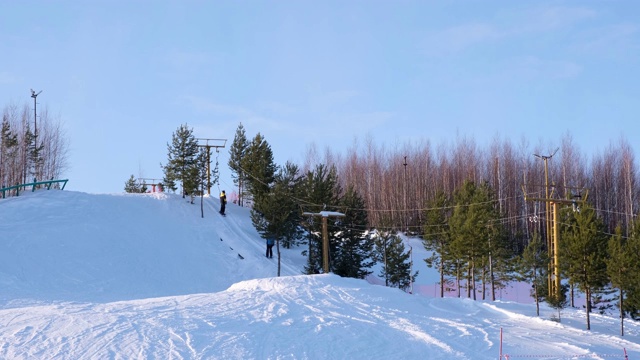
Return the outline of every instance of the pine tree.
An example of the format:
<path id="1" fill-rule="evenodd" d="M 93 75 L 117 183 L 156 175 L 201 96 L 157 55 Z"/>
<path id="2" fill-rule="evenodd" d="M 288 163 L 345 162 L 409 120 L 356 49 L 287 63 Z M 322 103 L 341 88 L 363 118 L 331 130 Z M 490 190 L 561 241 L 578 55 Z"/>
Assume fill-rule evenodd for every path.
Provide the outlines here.
<path id="1" fill-rule="evenodd" d="M 496 301 L 496 290 L 505 288 L 509 282 L 513 281 L 517 276 L 515 274 L 517 265 L 515 260 L 516 256 L 515 251 L 510 246 L 509 240 L 505 229 L 500 221 L 500 215 L 493 205 L 490 212 L 490 219 L 487 228 L 487 247 L 488 255 L 484 255 L 483 262 L 483 300 L 485 299 L 484 290 L 486 279 L 485 274 L 488 274 L 491 287 L 491 300 Z M 489 199 L 493 199 L 492 195 Z"/>
<path id="2" fill-rule="evenodd" d="M 632 259 L 628 260 L 631 268 L 628 272 L 629 277 L 627 279 L 629 287 L 626 291 L 627 296 L 624 308 L 632 319 L 636 320 L 640 320 L 640 222 L 636 221 L 633 227 L 633 232 L 626 242 L 626 254 Z"/>
<path id="3" fill-rule="evenodd" d="M 405 291 L 410 287 L 412 280 L 417 277 L 418 271 L 412 274 L 411 273 L 410 253 L 405 251 L 405 247 L 401 239 L 398 235 L 388 232 L 384 232 L 375 238 L 376 251 L 379 261 L 383 263 L 379 276 L 384 277 L 386 286 L 396 287 Z"/>
<path id="4" fill-rule="evenodd" d="M 339 222 L 342 229 L 339 236 L 332 243 L 332 269 L 334 273 L 340 276 L 364 279 L 368 275 L 373 272 L 369 270 L 375 263 L 373 256 L 373 252 L 374 246 L 372 238 L 366 236 L 367 224 L 368 224 L 366 208 L 364 201 L 361 196 L 357 193 L 353 187 L 349 187 L 341 199 L 341 205 L 344 209 L 345 217 L 340 219 Z"/>
<path id="5" fill-rule="evenodd" d="M 501 228 L 498 222 L 499 215 L 495 209 L 491 191 L 487 183 L 477 187 L 473 182 L 465 181 L 461 189 L 455 192 L 454 197 L 455 206 L 449 222 L 452 232 L 451 250 L 456 259 L 467 265 L 467 297 L 471 297 L 473 289 L 473 299 L 476 299 L 475 283 L 477 275 L 476 271 L 480 269 L 485 273 L 487 265 L 491 270 L 494 258 L 501 258 L 506 259 L 510 253 L 504 249 L 504 239 Z M 500 264 L 507 264 L 506 260 Z M 491 297 L 495 297 L 493 291 Z"/>
<path id="6" fill-rule="evenodd" d="M 251 218 L 254 226 L 264 239 L 272 238 L 276 240 L 276 249 L 278 261 L 278 277 L 280 274 L 280 246 L 290 247 L 301 234 L 300 224 L 300 214 L 296 199 L 296 195 L 300 181 L 299 171 L 297 165 L 287 162 L 285 166 L 280 168 L 276 176 L 274 184 L 270 192 L 257 198 L 253 205 L 251 212 Z"/>
<path id="7" fill-rule="evenodd" d="M 125 182 L 125 189 L 124 187 L 125 192 L 130 193 L 142 193 L 146 192 L 146 186 L 143 185 L 138 183 L 137 179 L 135 178 L 133 174 L 132 174 L 130 178 Z"/>
<path id="8" fill-rule="evenodd" d="M 537 316 L 539 316 L 539 306 L 540 298 L 546 295 L 545 273 L 548 263 L 548 256 L 545 250 L 539 235 L 536 233 L 525 249 L 518 262 L 518 271 L 521 276 L 521 280 L 526 281 L 532 285 L 531 295 L 535 299 Z"/>
<path id="9" fill-rule="evenodd" d="M 30 145 L 29 146 L 29 160 L 33 166 L 31 175 L 34 179 L 42 181 L 42 168 L 44 163 L 44 159 L 42 155 L 44 147 L 44 144 L 41 138 L 38 145 L 38 139 L 35 134 L 29 131 L 27 134 L 27 141 Z"/>
<path id="10" fill-rule="evenodd" d="M 27 122 L 26 130 L 24 134 L 23 141 L 21 145 L 22 160 L 23 168 L 22 172 L 23 174 L 23 178 L 22 183 L 30 182 L 33 178 L 34 173 L 33 166 L 33 159 L 34 153 L 33 151 L 35 138 Z"/>
<path id="11" fill-rule="evenodd" d="M 634 304 L 629 305 L 627 300 L 628 294 L 638 290 L 640 287 L 640 282 L 638 282 L 638 274 L 640 271 L 640 238 L 639 234 L 640 226 L 636 224 L 630 237 L 626 238 L 622 236 L 622 229 L 619 225 L 608 243 L 608 247 L 607 272 L 611 281 L 612 286 L 618 290 L 618 305 L 620 321 L 621 336 L 624 336 L 624 319 L 627 312 L 634 313 Z"/>
<path id="12" fill-rule="evenodd" d="M 424 214 L 425 222 L 423 229 L 423 245 L 425 249 L 432 252 L 430 257 L 424 259 L 428 267 L 437 267 L 440 277 L 440 297 L 444 297 L 445 285 L 445 274 L 449 272 L 453 262 L 450 248 L 452 235 L 449 225 L 449 220 L 451 216 L 451 212 L 450 199 L 443 191 L 439 191 L 433 200 L 427 203 L 427 207 Z"/>
<path id="13" fill-rule="evenodd" d="M 290 248 L 295 245 L 302 232 L 300 226 L 301 216 L 297 199 L 302 181 L 299 168 L 296 164 L 288 162 L 281 168 L 276 176 L 274 184 L 274 195 L 278 200 L 279 211 L 283 214 L 282 218 L 282 224 L 278 233 L 280 234 L 279 238 L 278 249 L 280 244 L 286 248 Z"/>
<path id="14" fill-rule="evenodd" d="M 163 182 L 166 187 L 174 192 L 177 188 L 176 181 L 180 182 L 182 186 L 182 197 L 184 198 L 186 194 L 196 191 L 198 183 L 197 178 L 198 171 L 197 166 L 197 161 L 198 147 L 197 142 L 193 134 L 193 130 L 188 128 L 187 124 L 183 124 L 172 134 L 172 144 L 167 143 L 168 155 L 168 159 L 167 164 L 163 166 L 164 176 Z"/>
<path id="15" fill-rule="evenodd" d="M 560 291 L 552 294 L 548 294 L 545 300 L 549 306 L 557 310 L 557 321 L 561 323 L 561 313 L 562 309 L 566 308 L 568 304 L 568 300 L 566 296 L 567 290 L 567 286 L 562 284 Z M 556 319 L 551 319 L 554 320 Z"/>
<path id="16" fill-rule="evenodd" d="M 210 159 L 210 149 L 205 147 L 200 147 L 196 158 L 197 178 L 197 182 L 196 187 L 199 188 L 201 211 L 201 217 L 204 218 L 204 199 L 205 188 L 209 185 L 207 181 L 208 177 L 207 169 L 209 169 L 208 165 L 208 159 Z M 212 183 L 216 182 L 218 178 L 218 174 L 216 170 L 212 170 Z"/>
<path id="17" fill-rule="evenodd" d="M 566 270 L 570 282 L 577 285 L 579 289 L 585 294 L 586 304 L 586 322 L 587 330 L 590 330 L 590 313 L 592 309 L 593 295 L 608 283 L 608 278 L 606 269 L 607 249 L 607 240 L 602 222 L 596 216 L 595 210 L 586 203 L 580 211 L 573 212 L 570 220 L 566 222 L 561 235 L 559 247 L 562 264 L 566 264 Z"/>
<path id="18" fill-rule="evenodd" d="M 296 194 L 301 180 L 297 165 L 287 162 L 287 164 L 279 169 L 270 192 L 264 196 L 259 197 L 253 205 L 251 216 L 254 226 L 264 239 L 271 237 L 283 242 L 285 247 L 290 248 L 299 233 L 299 210 L 296 200 Z"/>
<path id="19" fill-rule="evenodd" d="M 274 179 L 277 166 L 274 161 L 271 147 L 259 132 L 251 142 L 248 147 L 245 155 L 241 161 L 242 168 L 246 171 L 246 188 L 252 197 L 253 201 L 269 192 Z"/>
<path id="20" fill-rule="evenodd" d="M 243 159 L 246 154 L 249 145 L 246 137 L 245 130 L 241 122 L 238 127 L 233 141 L 229 151 L 229 159 L 228 164 L 231 171 L 234 184 L 238 187 L 238 206 L 244 206 L 244 195 L 245 189 L 244 185 L 246 181 L 245 177 L 246 175 L 242 166 Z"/>
<path id="21" fill-rule="evenodd" d="M 341 191 L 337 178 L 337 171 L 335 167 L 329 168 L 323 164 L 319 164 L 313 171 L 309 171 L 304 178 L 301 184 L 300 196 L 304 202 L 313 206 L 313 212 L 325 210 L 324 207 L 334 205 L 339 203 Z M 310 274 L 320 273 L 322 269 L 323 258 L 322 257 L 322 232 L 321 223 L 310 218 L 305 227 L 307 231 L 305 238 L 308 248 L 303 254 L 307 255 L 307 264 L 305 267 L 305 273 Z M 329 239 L 333 239 L 335 234 L 339 229 L 331 221 L 328 225 Z"/>

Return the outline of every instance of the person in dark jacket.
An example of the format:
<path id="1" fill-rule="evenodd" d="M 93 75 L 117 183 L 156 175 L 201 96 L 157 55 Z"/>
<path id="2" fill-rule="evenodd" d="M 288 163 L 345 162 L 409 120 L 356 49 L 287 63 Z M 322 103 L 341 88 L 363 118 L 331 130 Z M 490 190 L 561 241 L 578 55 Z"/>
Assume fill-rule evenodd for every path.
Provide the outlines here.
<path id="1" fill-rule="evenodd" d="M 226 195 L 224 190 L 223 189 L 220 195 L 220 214 L 225 215 L 225 210 L 227 199 L 226 200 Z"/>
<path id="2" fill-rule="evenodd" d="M 266 241 L 267 248 L 266 249 L 266 257 L 271 258 L 273 257 L 273 247 L 275 242 L 273 238 L 268 238 Z"/>

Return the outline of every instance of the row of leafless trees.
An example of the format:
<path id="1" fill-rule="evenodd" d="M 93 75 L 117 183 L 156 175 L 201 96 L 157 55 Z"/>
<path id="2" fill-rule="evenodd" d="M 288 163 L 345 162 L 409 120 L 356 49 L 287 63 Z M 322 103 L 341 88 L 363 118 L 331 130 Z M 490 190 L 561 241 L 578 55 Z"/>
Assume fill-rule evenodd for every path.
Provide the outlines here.
<path id="1" fill-rule="evenodd" d="M 354 186 L 366 201 L 370 225 L 374 227 L 391 222 L 397 229 L 406 229 L 417 233 L 421 232 L 426 204 L 440 191 L 451 194 L 468 179 L 477 183 L 488 182 L 495 194 L 497 207 L 502 215 L 502 222 L 521 245 L 525 244 L 536 227 L 543 233 L 546 214 L 545 201 L 525 201 L 525 192 L 528 198 L 550 198 L 576 200 L 576 207 L 588 196 L 588 200 L 597 210 L 611 232 L 618 224 L 628 233 L 637 211 L 639 196 L 638 171 L 633 150 L 624 138 L 588 159 L 575 144 L 570 134 L 565 134 L 557 144 L 541 144 L 533 146 L 524 138 L 515 143 L 509 139 L 495 138 L 487 148 L 480 148 L 473 138 L 459 137 L 452 143 L 441 143 L 434 146 L 428 141 L 412 144 L 400 144 L 390 148 L 377 144 L 369 137 L 362 143 L 357 139 L 346 154 L 335 154 L 328 148 L 322 156 L 313 145 L 309 148 L 303 169 L 309 169 L 313 164 L 321 162 L 336 166 L 342 187 Z M 548 169 L 548 177 L 545 177 L 545 161 Z"/>
<path id="2" fill-rule="evenodd" d="M 34 179 L 41 180 L 59 179 L 67 168 L 68 144 L 60 120 L 52 118 L 46 106 L 39 109 L 37 116 L 37 130 L 34 121 L 34 114 L 28 105 L 20 106 L 11 103 L 3 108 L 0 135 L 0 187 L 7 187 L 20 184 L 31 183 Z"/>

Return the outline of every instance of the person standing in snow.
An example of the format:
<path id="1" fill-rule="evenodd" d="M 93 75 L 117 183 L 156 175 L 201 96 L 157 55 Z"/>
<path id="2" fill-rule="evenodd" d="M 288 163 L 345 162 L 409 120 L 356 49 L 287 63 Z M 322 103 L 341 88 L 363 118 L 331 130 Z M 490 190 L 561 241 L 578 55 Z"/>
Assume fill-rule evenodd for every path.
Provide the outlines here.
<path id="1" fill-rule="evenodd" d="M 267 248 L 266 249 L 266 257 L 271 258 L 273 257 L 273 250 L 274 242 L 275 242 L 273 238 L 268 238 L 266 241 Z"/>
<path id="2" fill-rule="evenodd" d="M 220 195 L 220 214 L 225 215 L 225 209 L 227 200 L 226 199 L 226 195 L 224 190 L 223 189 Z"/>

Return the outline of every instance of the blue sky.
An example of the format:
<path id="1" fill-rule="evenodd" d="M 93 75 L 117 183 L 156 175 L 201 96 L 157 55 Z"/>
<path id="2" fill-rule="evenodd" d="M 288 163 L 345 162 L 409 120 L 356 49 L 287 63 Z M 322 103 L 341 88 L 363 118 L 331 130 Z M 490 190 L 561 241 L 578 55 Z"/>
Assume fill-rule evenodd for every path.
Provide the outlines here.
<path id="1" fill-rule="evenodd" d="M 429 139 L 433 145 L 453 141 L 460 135 L 473 137 L 481 147 L 498 136 L 556 148 L 567 131 L 586 155 L 599 151 L 625 136 L 638 155 L 640 140 L 639 124 L 640 2 L 630 1 L 467 1 L 1 1 L 0 11 L 0 107 L 10 103 L 33 105 L 29 89 L 42 90 L 37 102 L 62 120 L 70 143 L 68 189 L 100 193 L 121 192 L 129 175 L 162 178 L 160 163 L 167 162 L 166 144 L 180 124 L 187 123 L 197 137 L 228 139 L 229 146 L 241 121 L 250 139 L 259 131 L 273 147 L 276 162 L 303 162 L 306 148 L 314 143 L 321 152 L 327 146 L 341 153 L 366 136 L 388 145 Z M 231 189 L 227 148 L 221 151 L 222 188 Z"/>

